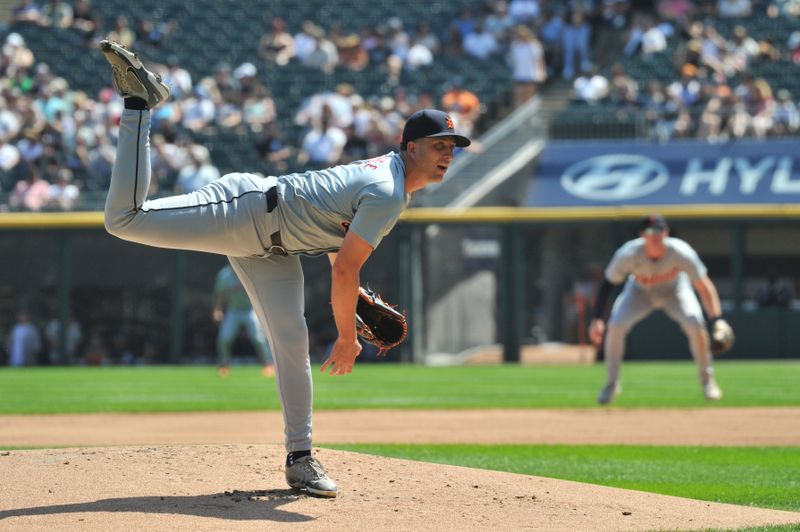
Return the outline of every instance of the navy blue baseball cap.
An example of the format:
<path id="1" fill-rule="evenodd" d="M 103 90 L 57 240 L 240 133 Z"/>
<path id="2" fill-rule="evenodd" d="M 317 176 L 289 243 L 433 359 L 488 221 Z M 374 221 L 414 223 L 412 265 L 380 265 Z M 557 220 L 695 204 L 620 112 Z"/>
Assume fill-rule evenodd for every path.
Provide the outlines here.
<path id="1" fill-rule="evenodd" d="M 403 130 L 401 148 L 405 149 L 408 142 L 421 138 L 436 137 L 454 137 L 457 147 L 468 147 L 471 143 L 470 139 L 464 136 L 455 133 L 454 123 L 451 117 L 447 114 L 441 111 L 433 109 L 423 109 L 412 114 L 407 120 Z"/>
<path id="2" fill-rule="evenodd" d="M 640 224 L 640 230 L 644 232 L 653 233 L 661 232 L 668 228 L 667 220 L 660 214 L 650 214 L 641 219 Z"/>

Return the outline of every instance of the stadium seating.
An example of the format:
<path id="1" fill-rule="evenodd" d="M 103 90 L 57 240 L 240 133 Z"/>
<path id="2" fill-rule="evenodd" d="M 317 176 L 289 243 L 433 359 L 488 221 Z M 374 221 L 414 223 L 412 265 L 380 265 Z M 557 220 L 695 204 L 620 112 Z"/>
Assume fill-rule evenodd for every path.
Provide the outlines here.
<path id="1" fill-rule="evenodd" d="M 582 102 L 574 101 L 552 121 L 550 132 L 552 138 L 615 138 L 643 137 L 648 135 L 648 130 L 643 112 L 628 111 L 620 112 L 618 106 L 610 102 L 603 102 L 589 106 Z M 764 0 L 753 0 L 753 15 L 746 18 L 724 18 L 718 17 L 702 19 L 715 27 L 720 35 L 729 40 L 735 27 L 740 25 L 746 28 L 749 36 L 757 40 L 770 38 L 774 45 L 785 53 L 788 36 L 797 29 L 798 20 L 782 16 L 770 17 L 765 13 L 770 2 Z M 679 73 L 673 59 L 681 37 L 677 34 L 669 39 L 668 46 L 663 52 L 646 57 L 639 54 L 629 57 L 619 56 L 627 74 L 638 83 L 640 94 L 644 91 L 649 80 L 659 80 L 664 86 L 678 79 Z M 755 77 L 765 78 L 775 92 L 781 89 L 789 90 L 794 100 L 800 99 L 800 78 L 797 67 L 784 57 L 776 62 L 764 61 L 753 62 L 748 72 Z M 611 65 L 604 65 L 600 72 L 610 79 Z M 736 86 L 740 80 L 738 76 L 726 80 L 730 86 Z"/>
<path id="2" fill-rule="evenodd" d="M 383 24 L 393 16 L 401 18 L 407 31 L 413 31 L 422 20 L 444 31 L 463 6 L 471 4 L 478 11 L 482 1 L 446 2 L 412 0 L 404 2 L 402 10 L 387 0 L 371 2 L 367 11 L 357 3 L 283 0 L 237 2 L 206 0 L 187 2 L 159 0 L 144 0 L 135 3 L 119 0 L 106 0 L 92 4 L 107 30 L 118 15 L 126 16 L 131 27 L 143 16 L 155 21 L 175 21 L 175 28 L 161 47 L 134 46 L 153 62 L 166 62 L 171 55 L 176 56 L 180 65 L 188 70 L 195 82 L 213 72 L 214 65 L 223 61 L 235 67 L 248 60 L 257 66 L 259 76 L 275 100 L 280 129 L 291 143 L 297 144 L 303 132 L 292 120 L 304 98 L 346 82 L 351 84 L 357 93 L 365 97 L 389 95 L 396 87 L 387 82 L 387 74 L 376 68 L 368 68 L 360 72 L 339 68 L 330 74 L 307 68 L 294 61 L 283 67 L 267 66 L 258 56 L 259 41 L 273 17 L 283 17 L 288 32 L 296 33 L 304 20 L 312 20 L 325 28 L 339 23 L 345 32 L 360 32 L 364 26 Z M 73 89 L 84 90 L 94 98 L 102 88 L 111 85 L 108 67 L 97 52 L 86 49 L 79 34 L 72 30 L 17 24 L 8 29 L 21 34 L 39 62 L 48 62 L 54 74 L 65 78 Z M 488 64 L 469 57 L 449 57 L 439 55 L 431 67 L 414 71 L 404 70 L 399 83 L 411 94 L 424 91 L 430 93 L 437 102 L 447 83 L 457 76 L 488 105 L 504 95 L 510 88 L 510 72 L 502 57 Z M 219 130 L 215 132 L 193 135 L 211 149 L 212 159 L 222 172 L 249 170 L 273 173 L 273 168 L 257 159 L 253 146 L 258 134 Z"/>

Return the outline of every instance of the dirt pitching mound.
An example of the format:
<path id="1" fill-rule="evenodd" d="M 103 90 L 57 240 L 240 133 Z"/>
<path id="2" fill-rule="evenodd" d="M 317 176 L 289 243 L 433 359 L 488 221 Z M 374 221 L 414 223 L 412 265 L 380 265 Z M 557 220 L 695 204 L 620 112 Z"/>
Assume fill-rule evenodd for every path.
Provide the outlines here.
<path id="1" fill-rule="evenodd" d="M 385 458 L 323 449 L 317 453 L 339 484 L 340 494 L 336 499 L 313 498 L 286 488 L 280 466 L 284 456 L 281 445 L 214 445 L 59 449 L 0 452 L 0 471 L 3 481 L 0 490 L 0 529 L 7 530 L 304 530 L 484 530 L 493 529 L 570 530 L 646 530 L 722 528 L 800 522 L 800 514 L 705 502 L 551 479 Z"/>

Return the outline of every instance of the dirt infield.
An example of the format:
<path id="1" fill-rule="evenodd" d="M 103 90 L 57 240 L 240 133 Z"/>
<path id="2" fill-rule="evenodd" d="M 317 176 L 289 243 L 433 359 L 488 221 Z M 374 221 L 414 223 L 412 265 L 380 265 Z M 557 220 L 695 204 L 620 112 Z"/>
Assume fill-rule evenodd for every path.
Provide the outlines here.
<path id="1" fill-rule="evenodd" d="M 54 415 L 50 416 L 0 416 L 0 446 L 93 446 L 97 447 L 0 452 L 0 530 L 357 530 L 389 529 L 394 530 L 648 530 L 724 528 L 800 522 L 800 514 L 720 504 L 537 477 L 414 462 L 320 449 L 319 455 L 341 487 L 336 500 L 315 499 L 286 489 L 280 465 L 283 460 L 281 415 L 276 412 L 239 413 Z M 680 410 L 600 409 L 573 410 L 355 411 L 322 411 L 315 414 L 315 434 L 319 444 L 348 442 L 429 443 L 597 443 L 720 445 L 800 445 L 800 408 L 713 408 Z"/>
<path id="2" fill-rule="evenodd" d="M 800 523 L 800 514 L 712 503 L 544 478 L 384 458 L 323 449 L 317 454 L 336 474 L 341 494 L 336 500 L 311 498 L 286 489 L 278 466 L 284 455 L 280 445 L 243 445 L 137 447 L 11 451 L 0 454 L 0 469 L 3 479 L 0 501 L 0 530 L 308 530 L 317 531 L 340 530 L 648 530 L 722 528 L 777 523 Z"/>
<path id="3" fill-rule="evenodd" d="M 471 410 L 391 410 L 319 411 L 313 416 L 316 443 L 492 443 L 601 444 L 764 446 L 800 445 L 800 407 L 749 408 L 644 409 Z M 281 443 L 283 422 L 280 412 L 231 412 L 225 413 L 151 414 L 110 414 L 27 416 L 0 416 L 0 446 L 73 446 L 238 443 Z"/>

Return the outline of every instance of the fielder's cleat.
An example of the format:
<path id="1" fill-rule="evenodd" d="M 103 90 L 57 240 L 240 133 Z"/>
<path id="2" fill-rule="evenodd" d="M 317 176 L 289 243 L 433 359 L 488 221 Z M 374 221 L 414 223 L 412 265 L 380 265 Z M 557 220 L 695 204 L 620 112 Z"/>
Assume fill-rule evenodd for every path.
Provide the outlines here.
<path id="1" fill-rule="evenodd" d="M 723 397 L 723 393 L 713 378 L 709 379 L 703 386 L 703 393 L 706 400 L 713 401 L 719 400 Z"/>
<path id="2" fill-rule="evenodd" d="M 275 376 L 275 370 L 273 365 L 271 364 L 265 364 L 262 368 L 261 372 L 262 376 L 266 378 L 270 378 Z"/>
<path id="3" fill-rule="evenodd" d="M 597 402 L 602 405 L 609 404 L 616 396 L 620 394 L 622 390 L 620 385 L 617 383 L 608 383 L 600 392 L 597 398 Z"/>
<path id="4" fill-rule="evenodd" d="M 222 366 L 218 367 L 217 372 L 219 376 L 219 377 L 224 378 L 228 377 L 230 373 L 230 369 L 226 366 Z"/>
<path id="5" fill-rule="evenodd" d="M 298 459 L 290 466 L 286 467 L 285 474 L 287 483 L 293 488 L 306 490 L 310 494 L 332 498 L 337 496 L 337 487 L 334 481 L 328 477 L 324 468 L 320 462 L 311 456 L 305 456 Z"/>
<path id="6" fill-rule="evenodd" d="M 119 44 L 108 40 L 102 40 L 99 47 L 112 67 L 112 81 L 115 89 L 124 99 L 133 97 L 143 99 L 147 104 L 148 108 L 152 109 L 169 97 L 169 88 L 163 83 L 160 75 L 151 72 L 145 68 L 137 55 L 129 51 Z"/>

